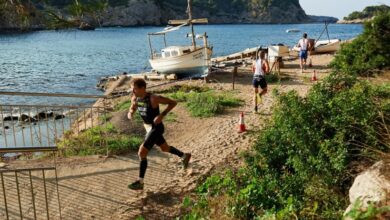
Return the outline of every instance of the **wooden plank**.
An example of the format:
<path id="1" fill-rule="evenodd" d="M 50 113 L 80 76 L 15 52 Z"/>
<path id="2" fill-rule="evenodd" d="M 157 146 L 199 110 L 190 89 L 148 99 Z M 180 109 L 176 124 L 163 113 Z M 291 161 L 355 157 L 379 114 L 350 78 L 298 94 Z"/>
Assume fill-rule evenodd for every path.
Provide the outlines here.
<path id="1" fill-rule="evenodd" d="M 160 74 L 162 75 L 148 75 L 146 76 L 148 80 L 166 80 L 166 75 L 164 74 Z"/>

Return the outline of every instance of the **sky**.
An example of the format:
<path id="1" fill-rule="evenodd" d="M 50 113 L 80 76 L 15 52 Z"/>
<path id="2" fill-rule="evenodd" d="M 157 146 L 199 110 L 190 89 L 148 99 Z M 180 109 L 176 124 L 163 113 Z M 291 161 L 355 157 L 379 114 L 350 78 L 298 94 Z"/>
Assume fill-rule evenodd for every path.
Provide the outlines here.
<path id="1" fill-rule="evenodd" d="M 362 11 L 366 6 L 379 5 L 384 4 L 390 6 L 390 0 L 299 0 L 301 7 L 305 10 L 306 14 L 311 15 L 317 15 L 330 16 L 335 17 L 341 19 L 349 14 L 354 11 Z"/>

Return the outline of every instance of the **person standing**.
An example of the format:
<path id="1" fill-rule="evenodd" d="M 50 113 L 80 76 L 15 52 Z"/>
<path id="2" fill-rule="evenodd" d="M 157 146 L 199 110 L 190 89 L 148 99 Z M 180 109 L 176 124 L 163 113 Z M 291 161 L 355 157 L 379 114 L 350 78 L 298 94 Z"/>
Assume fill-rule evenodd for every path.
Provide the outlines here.
<path id="1" fill-rule="evenodd" d="M 134 113 L 138 110 L 139 113 L 144 122 L 144 126 L 147 132 L 144 142 L 140 145 L 138 153 L 140 161 L 139 179 L 128 185 L 128 188 L 134 190 L 142 190 L 144 185 L 144 178 L 148 164 L 147 159 L 148 152 L 150 151 L 155 144 L 159 146 L 163 152 L 168 152 L 181 158 L 185 169 L 187 167 L 191 157 L 191 153 L 184 153 L 172 146 L 168 145 L 163 136 L 164 130 L 164 126 L 162 122 L 163 118 L 177 105 L 177 102 L 165 97 L 152 94 L 146 91 L 146 82 L 142 79 L 134 79 L 132 82 L 132 92 L 133 92 L 131 105 L 128 114 L 128 119 L 132 120 L 134 117 Z M 160 113 L 159 104 L 164 104 L 168 105 L 164 111 Z"/>
<path id="2" fill-rule="evenodd" d="M 257 113 L 258 111 L 258 106 L 256 105 L 260 104 L 263 95 L 267 93 L 267 83 L 265 77 L 265 73 L 269 73 L 269 65 L 267 59 L 265 59 L 265 52 L 261 50 L 261 51 L 258 52 L 259 58 L 253 62 L 253 64 L 252 68 L 254 71 L 253 79 L 252 83 L 254 88 L 254 112 Z M 260 86 L 262 90 L 259 94 L 259 86 Z"/>
<path id="3" fill-rule="evenodd" d="M 311 48 L 311 46 L 310 42 L 307 38 L 307 33 L 304 33 L 302 39 L 300 39 L 297 46 L 300 48 L 299 54 L 300 62 L 301 73 L 303 73 L 303 69 L 306 69 L 306 65 L 308 53 L 309 48 Z"/>

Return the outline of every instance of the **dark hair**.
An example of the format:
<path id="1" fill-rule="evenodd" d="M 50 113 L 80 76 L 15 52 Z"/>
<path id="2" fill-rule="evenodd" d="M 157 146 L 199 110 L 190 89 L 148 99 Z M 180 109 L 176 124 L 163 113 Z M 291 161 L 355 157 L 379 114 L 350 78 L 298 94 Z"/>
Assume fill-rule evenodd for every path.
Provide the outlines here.
<path id="1" fill-rule="evenodd" d="M 259 58 L 264 59 L 265 55 L 265 53 L 262 49 L 260 52 L 259 50 Z"/>
<path id="2" fill-rule="evenodd" d="M 307 38 L 307 33 L 304 33 L 303 36 L 303 38 Z"/>
<path id="3" fill-rule="evenodd" d="M 133 79 L 131 83 L 133 85 L 137 87 L 138 88 L 146 88 L 146 83 L 144 79 L 140 78 L 135 78 L 137 79 Z"/>

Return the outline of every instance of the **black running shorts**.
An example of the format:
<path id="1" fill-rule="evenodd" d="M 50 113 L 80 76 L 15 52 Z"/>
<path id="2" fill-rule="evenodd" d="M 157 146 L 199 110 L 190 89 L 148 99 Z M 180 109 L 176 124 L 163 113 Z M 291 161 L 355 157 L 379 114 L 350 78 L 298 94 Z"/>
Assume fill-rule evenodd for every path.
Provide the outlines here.
<path id="1" fill-rule="evenodd" d="M 267 87 L 267 83 L 264 77 L 262 76 L 256 76 L 255 78 L 254 76 L 252 83 L 254 88 L 258 88 L 260 85 L 261 89 L 263 89 Z"/>
<path id="2" fill-rule="evenodd" d="M 152 129 L 146 134 L 143 146 L 149 150 L 153 149 L 152 148 L 155 144 L 160 146 L 166 142 L 163 136 L 164 130 L 164 125 L 161 123 L 157 125 L 152 125 Z"/>

